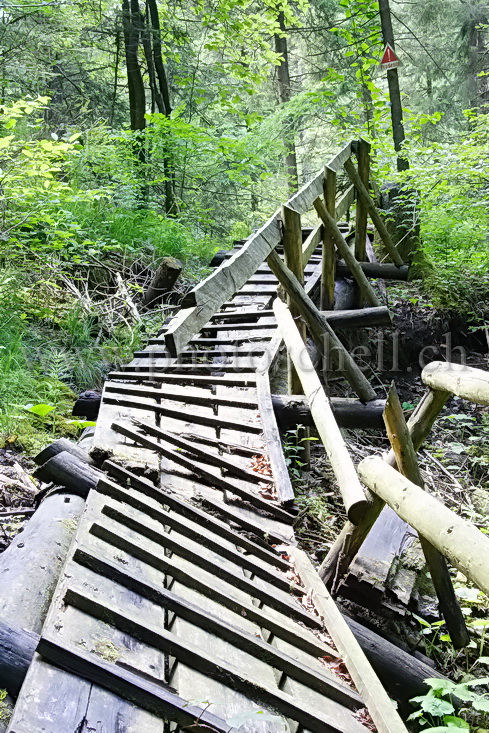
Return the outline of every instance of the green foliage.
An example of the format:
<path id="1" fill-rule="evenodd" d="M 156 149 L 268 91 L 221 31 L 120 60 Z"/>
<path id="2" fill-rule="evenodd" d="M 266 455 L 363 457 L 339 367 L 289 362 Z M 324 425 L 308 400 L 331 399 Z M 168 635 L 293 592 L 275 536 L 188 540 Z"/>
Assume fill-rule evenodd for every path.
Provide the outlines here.
<path id="1" fill-rule="evenodd" d="M 469 722 L 455 714 L 454 699 L 470 704 L 467 710 L 472 717 L 476 717 L 478 713 L 484 713 L 489 712 L 489 693 L 479 693 L 473 689 L 477 687 L 483 687 L 489 683 L 489 677 L 473 679 L 457 683 L 447 679 L 439 678 L 429 678 L 424 681 L 430 688 L 427 694 L 411 699 L 411 703 L 416 704 L 420 707 L 408 717 L 408 721 L 415 720 L 421 725 L 424 733 L 439 733 L 456 729 L 470 730 L 471 726 Z"/>

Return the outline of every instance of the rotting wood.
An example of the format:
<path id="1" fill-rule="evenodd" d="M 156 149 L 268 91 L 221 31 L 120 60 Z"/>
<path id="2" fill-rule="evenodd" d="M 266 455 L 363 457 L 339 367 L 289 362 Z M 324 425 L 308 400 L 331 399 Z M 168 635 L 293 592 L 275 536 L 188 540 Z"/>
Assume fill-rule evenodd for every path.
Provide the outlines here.
<path id="1" fill-rule="evenodd" d="M 357 553 L 384 506 L 384 501 L 378 497 L 373 496 L 371 505 L 359 524 L 356 526 L 349 522 L 346 523 L 337 537 L 323 561 L 319 569 L 319 573 L 326 586 L 331 587 L 339 577 L 345 574 L 351 562 Z M 449 393 L 436 390 L 429 390 L 421 400 L 408 421 L 408 426 L 412 441 L 416 450 L 418 450 L 428 435 L 436 419 L 449 397 Z M 385 458 L 388 465 L 395 466 L 395 457 L 392 449 Z"/>
<path id="2" fill-rule="evenodd" d="M 62 452 L 68 452 L 75 456 L 80 460 L 86 463 L 92 463 L 88 453 L 81 448 L 76 444 L 64 438 L 60 438 L 50 444 L 35 456 L 34 460 L 37 465 L 42 465 L 48 461 L 49 459 Z"/>
<path id="3" fill-rule="evenodd" d="M 462 572 L 484 592 L 489 595 L 489 538 L 482 534 L 474 524 L 463 519 L 446 507 L 436 498 L 419 487 L 390 466 L 378 456 L 371 456 L 363 460 L 358 467 L 360 477 L 371 490 L 396 511 L 396 513 L 430 542 L 456 567 Z"/>
<path id="4" fill-rule="evenodd" d="M 155 446 L 154 449 L 176 463 L 181 465 L 207 481 L 212 485 L 224 491 L 228 491 L 242 498 L 261 509 L 273 515 L 277 518 L 288 523 L 292 522 L 292 517 L 273 501 L 264 499 L 252 489 L 246 489 L 232 480 L 210 471 L 201 463 L 188 458 L 178 451 L 170 449 L 165 446 L 150 439 L 123 425 L 115 423 L 112 427 L 118 433 L 146 446 Z"/>
<path id="5" fill-rule="evenodd" d="M 295 603 L 293 597 L 273 588 L 269 590 L 260 587 L 255 583 L 244 576 L 227 570 L 221 565 L 193 552 L 188 548 L 187 544 L 174 539 L 171 533 L 165 536 L 166 547 L 179 556 L 188 559 L 191 563 L 212 575 L 219 577 L 232 586 L 240 589 L 290 618 L 304 623 L 312 628 L 320 628 L 318 620 L 300 605 Z M 149 552 L 127 536 L 127 532 L 120 532 L 116 533 L 98 523 L 94 523 L 89 530 L 92 535 L 104 541 L 155 568 L 196 589 L 226 605 L 221 593 L 217 589 L 208 587 L 204 592 L 202 582 L 196 577 L 193 582 L 189 582 L 189 575 L 177 564 L 163 553 L 158 551 L 159 545 L 150 542 L 154 547 L 154 552 Z"/>
<path id="6" fill-rule="evenodd" d="M 169 611 L 206 630 L 258 658 L 265 658 L 276 668 L 319 691 L 352 708 L 362 706 L 361 698 L 351 689 L 340 683 L 325 670 L 321 673 L 280 651 L 260 638 L 242 630 L 166 589 L 157 586 L 142 579 L 113 562 L 98 557 L 84 548 L 78 548 L 75 554 L 77 561 L 90 569 L 123 585 L 129 590 L 156 603 Z M 85 610 L 84 597 L 69 589 L 66 595 L 66 602 Z M 325 645 L 320 648 L 322 653 L 337 656 L 332 648 Z"/>
<path id="7" fill-rule="evenodd" d="M 350 398 L 329 397 L 330 402 L 336 422 L 340 428 L 369 429 L 381 430 L 384 425 L 382 416 L 386 400 L 380 399 L 362 403 L 358 399 Z M 274 395 L 272 397 L 272 402 L 280 430 L 285 431 L 299 424 L 310 426 L 315 425 L 306 399 L 301 395 Z"/>
<path id="8" fill-rule="evenodd" d="M 0 554 L 0 618 L 13 621 L 20 627 L 36 633 L 40 633 L 47 613 L 63 562 L 74 535 L 80 517 L 83 511 L 85 503 L 83 497 L 64 491 L 56 491 L 47 495 L 19 534 L 12 541 L 6 550 Z"/>
<path id="9" fill-rule="evenodd" d="M 247 422 L 236 419 L 230 419 L 209 414 L 192 413 L 182 410 L 181 411 L 162 405 L 149 405 L 149 409 L 160 415 L 164 415 L 185 422 L 191 422 L 214 427 L 227 428 L 231 430 L 247 432 L 259 435 L 262 433 L 262 426 L 255 422 Z M 109 404 L 138 408 L 138 400 L 133 400 L 122 397 L 114 397 L 107 395 L 105 401 Z"/>
<path id="10" fill-rule="evenodd" d="M 86 498 L 90 490 L 95 487 L 100 476 L 100 472 L 80 459 L 75 455 L 67 451 L 62 451 L 46 461 L 43 465 L 38 467 L 33 475 L 46 483 L 52 482 L 56 485 L 63 486 L 72 494 Z"/>
<path id="11" fill-rule="evenodd" d="M 274 308 L 281 333 L 302 384 L 315 424 L 324 446 L 339 486 L 348 517 L 354 523 L 358 523 L 368 506 L 368 499 L 359 481 L 351 458 L 333 414 L 330 404 L 304 345 L 299 335 L 290 311 L 280 300 L 276 299 L 274 303 Z"/>
<path id="12" fill-rule="evenodd" d="M 335 243 L 339 253 L 344 260 L 356 282 L 361 293 L 366 302 L 373 306 L 381 306 L 380 301 L 351 250 L 345 240 L 334 218 L 327 209 L 321 198 L 319 198 L 314 202 L 314 206 L 325 227 L 325 231 Z"/>
<path id="13" fill-rule="evenodd" d="M 397 712 L 394 705 L 388 696 L 349 627 L 305 553 L 297 548 L 291 546 L 287 551 L 294 563 L 299 576 L 303 582 L 311 591 L 311 600 L 343 659 L 353 680 L 363 699 L 379 733 L 407 733 L 407 730 Z"/>
<path id="14" fill-rule="evenodd" d="M 358 195 L 362 200 L 371 218 L 373 223 L 379 234 L 383 242 L 386 249 L 395 265 L 400 266 L 404 264 L 395 244 L 392 241 L 385 224 L 375 205 L 368 191 L 360 177 L 352 161 L 348 160 L 344 162 L 344 167 L 349 177 L 356 189 Z"/>
<path id="15" fill-rule="evenodd" d="M 384 263 L 382 264 L 370 262 L 358 262 L 359 265 L 366 277 L 389 280 L 407 281 L 409 278 L 409 266 L 403 265 L 398 267 L 390 263 Z M 337 277 L 346 277 L 350 276 L 350 271 L 349 267 L 341 262 L 338 262 L 336 266 L 336 273 Z"/>
<path id="16" fill-rule="evenodd" d="M 164 296 L 172 289 L 182 270 L 182 263 L 172 257 L 167 256 L 162 259 L 148 287 L 143 296 L 142 303 L 144 309 L 154 308 L 160 304 Z"/>
<path id="17" fill-rule="evenodd" d="M 149 379 L 146 375 L 139 375 L 133 372 L 115 371 L 109 373 L 108 379 L 112 380 L 146 382 L 166 382 L 181 385 L 183 378 L 188 384 L 201 385 L 224 384 L 230 386 L 255 386 L 256 377 L 254 372 L 231 375 L 199 375 L 171 373 L 153 373 Z"/>
<path id="18" fill-rule="evenodd" d="M 489 406 L 489 372 L 464 365 L 450 362 L 432 362 L 423 369 L 422 377 L 423 382 L 433 389 L 444 391 L 476 403 Z"/>
<path id="19" fill-rule="evenodd" d="M 270 265 L 276 272 L 279 279 L 296 304 L 299 311 L 305 319 L 318 346 L 323 350 L 327 339 L 330 346 L 329 351 L 337 364 L 341 362 L 341 367 L 351 385 L 361 399 L 366 402 L 376 397 L 375 391 L 336 335 L 326 319 L 321 314 L 300 284 L 275 252 L 272 252 L 268 259 Z"/>
<path id="20" fill-rule="evenodd" d="M 384 325 L 391 325 L 392 322 L 389 310 L 385 305 L 379 307 L 361 308 L 352 310 L 330 311 L 321 311 L 321 315 L 326 318 L 329 324 L 334 328 L 348 329 L 351 328 L 365 328 Z"/>
<path id="21" fill-rule="evenodd" d="M 320 304 L 322 310 L 332 310 L 334 307 L 334 287 L 336 255 L 335 244 L 330 233 L 323 227 L 322 268 Z M 326 168 L 323 189 L 324 201 L 326 209 L 332 217 L 336 219 L 336 173 L 330 168 Z"/>
<path id="22" fill-rule="evenodd" d="M 130 486 L 142 494 L 155 500 L 163 506 L 168 506 L 175 512 L 240 547 L 247 552 L 256 555 L 266 562 L 286 571 L 291 566 L 277 554 L 272 547 L 265 548 L 255 543 L 247 537 L 232 529 L 225 523 L 214 517 L 210 514 L 168 492 L 154 486 L 144 479 L 134 475 L 120 467 L 107 461 L 107 470 L 112 470 L 121 482 L 124 481 Z M 123 488 L 112 481 L 104 478 L 100 480 L 97 486 L 98 492 L 130 505 L 139 510 L 144 511 L 144 505 L 137 497 L 127 494 L 127 488 Z M 159 521 L 165 519 L 162 513 L 158 512 L 150 515 Z"/>
<path id="23" fill-rule="evenodd" d="M 470 640 L 462 612 L 455 594 L 446 560 L 438 551 L 423 535 L 419 537 L 434 587 L 436 591 L 441 611 L 444 617 L 454 647 L 458 649 L 467 646 Z M 384 415 L 387 432 L 391 446 L 396 458 L 397 467 L 400 472 L 418 486 L 424 489 L 424 484 L 418 464 L 416 452 L 394 384 L 391 385 L 387 400 Z"/>
<path id="24" fill-rule="evenodd" d="M 231 460 L 221 455 L 212 453 L 197 444 L 187 440 L 180 435 L 177 435 L 141 421 L 134 421 L 134 423 L 140 430 L 154 437 L 165 441 L 174 445 L 188 453 L 195 455 L 197 458 L 222 469 L 226 472 L 239 478 L 254 483 L 273 483 L 273 478 L 250 469 L 244 468 Z"/>
<path id="25" fill-rule="evenodd" d="M 181 536 L 191 539 L 199 545 L 228 560 L 238 567 L 243 568 L 252 574 L 262 578 L 275 587 L 285 592 L 289 591 L 301 595 L 305 592 L 280 573 L 279 569 L 264 567 L 247 555 L 222 543 L 222 537 L 213 536 L 212 532 L 201 531 L 188 525 L 177 513 L 170 511 L 155 511 L 150 515 L 164 527 L 169 527 Z M 168 535 L 166 531 L 157 531 L 139 522 L 125 512 L 121 512 L 111 506 L 104 506 L 102 512 L 106 516 L 126 527 L 149 539 L 153 542 L 174 552 L 199 565 L 193 553 L 186 556 L 182 554 L 182 543 L 173 539 L 173 534 Z M 235 575 L 223 570 L 220 576 L 218 571 L 215 575 L 229 581 Z M 204 570 L 209 562 L 205 561 Z M 116 493 L 112 490 L 111 497 Z M 122 491 L 118 491 L 120 498 Z"/>
<path id="26" fill-rule="evenodd" d="M 330 654 L 336 658 L 337 654 L 332 648 L 321 641 L 310 631 L 286 618 L 280 616 L 278 621 L 270 614 L 251 603 L 237 601 L 232 595 L 223 596 L 222 591 L 218 599 L 220 603 L 238 615 L 246 618 L 298 648 L 315 657 Z M 145 589 L 148 594 L 149 600 L 158 603 L 163 589 L 156 586 L 157 594 L 153 592 L 153 585 L 132 574 L 124 567 L 99 557 L 89 548 L 81 546 L 75 550 L 74 558 L 76 562 L 93 570 L 97 573 L 108 577 L 112 577 L 118 582 L 145 597 Z"/>
<path id="27" fill-rule="evenodd" d="M 159 716 L 176 722 L 182 726 L 191 726 L 196 733 L 208 733 L 209 729 L 224 733 L 232 733 L 233 729 L 223 720 L 208 712 L 205 707 L 196 707 L 170 690 L 158 680 L 152 681 L 123 667 L 86 652 L 80 648 L 63 643 L 57 638 L 44 633 L 39 642 L 38 651 L 43 658 L 69 672 L 102 686 L 134 704 Z"/>
<path id="28" fill-rule="evenodd" d="M 39 635 L 11 623 L 11 621 L 0 618 L 0 689 L 4 689 L 15 698 L 19 692 L 39 641 Z"/>

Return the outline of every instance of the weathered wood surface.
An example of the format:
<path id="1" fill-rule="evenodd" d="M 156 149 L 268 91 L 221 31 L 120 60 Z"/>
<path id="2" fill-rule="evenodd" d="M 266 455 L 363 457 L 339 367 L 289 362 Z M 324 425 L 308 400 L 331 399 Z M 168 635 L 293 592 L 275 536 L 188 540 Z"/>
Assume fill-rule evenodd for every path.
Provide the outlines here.
<path id="1" fill-rule="evenodd" d="M 405 265 L 397 267 L 398 266 L 388 263 L 384 263 L 380 264 L 371 262 L 358 262 L 359 265 L 366 277 L 389 280 L 394 280 L 407 281 L 409 277 L 409 267 Z M 346 277 L 350 276 L 350 268 L 345 264 L 338 262 L 336 266 L 336 273 L 337 277 Z"/>
<path id="2" fill-rule="evenodd" d="M 268 259 L 270 265 L 288 293 L 294 301 L 300 313 L 305 319 L 318 346 L 323 349 L 326 336 L 329 342 L 330 351 L 337 363 L 341 361 L 341 365 L 346 377 L 355 391 L 362 400 L 367 401 L 376 397 L 375 392 L 368 381 L 336 335 L 325 318 L 321 314 L 298 281 L 285 265 L 276 253 L 272 252 Z"/>
<path id="3" fill-rule="evenodd" d="M 457 648 L 462 648 L 468 644 L 470 640 L 465 623 L 453 586 L 445 558 L 438 551 L 425 537 L 420 536 L 420 541 L 435 589 L 438 597 L 440 608 L 444 617 L 453 645 Z M 387 432 L 396 460 L 398 470 L 420 488 L 424 488 L 424 484 L 418 464 L 416 452 L 395 386 L 392 384 L 387 400 L 384 416 Z"/>
<path id="4" fill-rule="evenodd" d="M 386 249 L 395 265 L 400 266 L 404 264 L 402 259 L 395 245 L 392 241 L 386 226 L 358 172 L 351 160 L 346 160 L 344 166 L 346 171 L 356 189 L 358 195 L 361 199 L 370 216 L 375 227 L 377 229 Z"/>
<path id="5" fill-rule="evenodd" d="M 0 554 L 0 618 L 13 623 L 31 632 L 40 633 L 46 616 L 62 565 L 76 530 L 77 524 L 84 508 L 84 498 L 65 492 L 52 493 L 46 497 L 24 527 L 23 531 L 16 536 L 6 550 Z"/>
<path id="6" fill-rule="evenodd" d="M 329 324 L 334 328 L 348 329 L 351 328 L 364 328 L 391 324 L 391 317 L 389 309 L 385 306 L 367 308 L 350 310 L 332 311 L 321 311 L 321 315 L 326 318 Z"/>
<path id="7" fill-rule="evenodd" d="M 489 406 L 489 372 L 459 364 L 447 362 L 432 362 L 423 369 L 422 376 L 423 382 L 433 389 L 447 392 L 476 403 Z"/>
<path id="8" fill-rule="evenodd" d="M 312 413 L 315 424 L 324 446 L 339 486 L 348 517 L 354 523 L 358 522 L 368 507 L 368 499 L 358 479 L 353 463 L 335 419 L 327 397 L 296 327 L 290 311 L 280 300 L 276 299 L 274 303 L 274 308 L 281 333 L 298 374 Z"/>
<path id="9" fill-rule="evenodd" d="M 337 225 L 334 217 L 330 214 L 321 198 L 318 198 L 314 203 L 315 208 L 322 221 L 326 231 L 336 246 L 340 255 L 344 260 L 348 267 L 357 284 L 361 294 L 367 303 L 373 306 L 380 306 L 380 301 L 351 250 L 350 249 Z"/>
<path id="10" fill-rule="evenodd" d="M 37 468 L 33 475 L 38 479 L 46 483 L 52 483 L 58 486 L 65 487 L 70 494 L 80 496 L 85 499 L 91 489 L 95 487 L 100 477 L 100 472 L 96 469 L 80 459 L 77 455 L 67 451 L 63 451 L 50 458 L 42 465 Z"/>
<path id="11" fill-rule="evenodd" d="M 330 233 L 323 227 L 322 271 L 320 301 L 320 307 L 324 310 L 332 310 L 334 306 L 335 273 L 336 253 L 335 244 Z M 336 173 L 330 168 L 326 168 L 323 188 L 324 202 L 326 209 L 332 217 L 336 219 L 336 198 L 337 180 Z"/>
<path id="12" fill-rule="evenodd" d="M 142 304 L 144 309 L 155 308 L 159 305 L 166 294 L 171 291 L 182 270 L 182 263 L 172 257 L 164 257 L 161 261 L 148 287 L 143 296 Z"/>
<path id="13" fill-rule="evenodd" d="M 383 413 L 385 405 L 385 400 L 379 399 L 363 403 L 356 399 L 350 398 L 341 398 L 329 397 L 330 403 L 336 421 L 340 428 L 372 429 L 381 430 L 383 426 Z M 311 427 L 314 423 L 312 415 L 306 399 L 301 395 L 274 395 L 272 397 L 272 403 L 280 429 L 285 431 L 299 424 Z"/>
<path id="14" fill-rule="evenodd" d="M 6 690 L 11 695 L 17 697 L 30 665 L 39 640 L 39 634 L 32 632 L 20 627 L 5 619 L 0 617 L 0 688 Z"/>
<path id="15" fill-rule="evenodd" d="M 393 703 L 388 696 L 349 627 L 305 553 L 297 548 L 293 547 L 288 549 L 288 553 L 291 557 L 298 573 L 305 585 L 311 589 L 311 600 L 331 637 L 347 664 L 348 669 L 356 686 L 363 698 L 368 704 L 369 711 L 379 733 L 407 733 L 407 730 L 397 712 Z"/>
<path id="16" fill-rule="evenodd" d="M 362 199 L 358 199 L 356 206 L 355 237 L 355 256 L 358 262 L 364 262 L 367 258 L 366 254 L 367 224 L 368 212 Z M 370 151 L 371 145 L 364 139 L 359 140 L 356 152 L 358 163 L 358 172 L 360 179 L 366 188 L 368 189 L 370 174 Z"/>
<path id="17" fill-rule="evenodd" d="M 369 488 L 391 507 L 408 523 L 430 542 L 441 553 L 483 591 L 489 595 L 489 539 L 473 524 L 465 520 L 446 507 L 435 497 L 429 494 L 384 462 L 380 457 L 373 456 L 365 459 L 359 464 L 358 470 L 361 478 Z"/>
<path id="18" fill-rule="evenodd" d="M 345 574 L 348 568 L 384 507 L 385 503 L 380 497 L 372 496 L 373 501 L 371 506 L 357 526 L 347 522 L 339 534 L 322 563 L 319 571 L 321 578 L 329 587 L 340 577 Z M 429 390 L 419 403 L 408 421 L 408 427 L 415 449 L 418 450 L 428 435 L 438 415 L 443 408 L 450 394 L 442 391 Z M 395 456 L 392 450 L 387 455 L 385 459 L 388 465 L 395 466 Z"/>

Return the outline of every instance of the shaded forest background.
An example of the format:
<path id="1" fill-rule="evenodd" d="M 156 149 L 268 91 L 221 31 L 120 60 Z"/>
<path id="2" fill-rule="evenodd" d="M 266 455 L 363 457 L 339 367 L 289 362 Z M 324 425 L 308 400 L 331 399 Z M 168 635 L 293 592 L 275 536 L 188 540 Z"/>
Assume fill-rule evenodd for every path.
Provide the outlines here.
<path id="1" fill-rule="evenodd" d="M 31 2 L 3 3 L 0 15 L 0 441 L 36 451 L 44 429 L 56 434 L 79 430 L 80 424 L 68 418 L 74 391 L 100 386 L 108 367 L 125 360 L 150 331 L 162 324 L 161 310 L 135 318 L 126 300 L 138 299 L 162 255 L 173 255 L 185 263 L 181 289 L 203 274 L 214 250 L 231 246 L 233 239 L 245 237 L 302 183 L 306 182 L 345 141 L 362 136 L 372 142 L 375 180 L 393 180 L 395 165 L 386 77 L 377 67 L 383 50 L 377 2 L 370 0 L 299 0 L 295 2 L 232 0 L 163 2 L 152 0 Z M 391 3 L 400 69 L 409 170 L 396 177 L 420 193 L 412 225 L 420 218 L 425 268 L 419 296 L 426 305 L 455 309 L 466 316 L 474 329 L 486 329 L 489 255 L 489 143 L 488 20 L 484 6 L 474 2 L 409 1 Z"/>

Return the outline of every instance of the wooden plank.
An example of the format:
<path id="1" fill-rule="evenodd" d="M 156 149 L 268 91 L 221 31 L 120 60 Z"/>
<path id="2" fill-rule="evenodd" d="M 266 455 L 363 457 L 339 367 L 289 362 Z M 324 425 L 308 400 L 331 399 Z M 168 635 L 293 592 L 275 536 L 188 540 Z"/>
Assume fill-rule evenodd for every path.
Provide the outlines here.
<path id="1" fill-rule="evenodd" d="M 243 488 L 235 481 L 230 480 L 212 472 L 200 462 L 188 458 L 181 453 L 168 448 L 160 444 L 157 444 L 159 453 L 169 458 L 176 463 L 186 467 L 189 470 L 209 482 L 211 486 L 215 486 L 225 491 L 229 491 L 252 504 L 254 506 L 273 515 L 277 518 L 287 523 L 291 523 L 293 518 L 276 504 L 270 500 L 264 499 L 252 490 Z M 121 424 L 114 424 L 113 429 L 128 437 L 144 445 L 155 445 L 155 442 L 141 435 Z"/>
<path id="2" fill-rule="evenodd" d="M 213 577 L 218 577 L 231 586 L 243 591 L 296 621 L 300 621 L 312 628 L 319 628 L 321 625 L 313 615 L 306 611 L 289 596 L 275 589 L 266 590 L 258 587 L 255 583 L 244 576 L 231 572 L 221 565 L 191 551 L 186 543 L 179 542 L 168 534 L 168 548 L 173 550 L 179 557 L 187 557 L 192 566 L 199 567 Z M 114 532 L 105 526 L 94 522 L 89 532 L 96 537 L 154 568 L 175 578 L 229 608 L 230 599 L 215 588 L 203 583 L 196 574 L 193 579 L 174 561 L 159 550 L 159 546 L 151 541 L 146 542 L 146 547 L 154 546 L 154 550 L 150 552 L 138 543 L 139 534 L 129 530 Z"/>
<path id="3" fill-rule="evenodd" d="M 163 360 L 159 364 L 157 360 L 149 364 L 146 360 L 144 364 L 138 364 L 133 366 L 129 364 L 122 367 L 125 372 L 134 372 L 144 376 L 151 380 L 156 369 L 165 370 L 165 374 L 176 371 L 183 375 L 189 372 L 209 371 L 220 372 L 239 372 L 248 371 L 254 367 L 246 366 L 240 366 L 236 363 L 221 363 L 217 362 L 205 363 L 181 364 L 168 365 L 167 361 Z M 242 355 L 241 360 L 245 359 L 246 355 Z"/>
<path id="4" fill-rule="evenodd" d="M 279 212 L 276 212 L 237 252 L 187 294 L 182 302 L 183 308 L 193 308 L 197 306 L 204 306 L 208 307 L 211 302 L 213 311 L 217 310 L 232 294 L 240 290 L 254 273 L 257 268 L 265 259 L 270 251 L 280 242 L 281 236 L 279 225 Z M 167 335 L 175 332 L 172 326 Z"/>
<path id="5" fill-rule="evenodd" d="M 166 400 L 206 406 L 210 404 L 224 405 L 257 411 L 258 407 L 257 399 L 255 391 L 248 397 L 245 395 L 241 398 L 234 396 L 228 398 L 215 395 L 210 391 L 199 393 L 193 393 L 189 387 L 169 385 L 162 384 L 160 388 L 156 389 L 152 387 L 137 385 L 128 385 L 124 383 L 107 382 L 105 386 L 107 392 L 124 395 L 153 397 L 159 400 Z"/>
<path id="6" fill-rule="evenodd" d="M 302 260 L 302 248 L 301 223 L 300 214 L 286 206 L 282 206 L 282 213 L 284 258 L 286 267 L 292 272 L 299 282 L 303 285 L 304 279 Z M 288 390 L 289 394 L 299 394 L 301 391 L 301 384 L 296 371 L 288 355 L 287 358 L 287 370 Z M 296 307 L 294 301 L 290 299 L 289 294 L 287 294 L 287 303 L 294 319 L 299 319 L 300 313 Z M 304 343 L 307 337 L 306 324 L 301 320 L 297 320 L 297 327 Z"/>
<path id="7" fill-rule="evenodd" d="M 222 344 L 218 343 L 218 348 L 186 349 L 179 354 L 178 358 L 179 360 L 196 358 L 223 357 L 250 353 L 250 346 L 253 346 L 253 353 L 259 354 L 263 353 L 266 347 L 266 342 L 262 343 L 253 341 L 249 344 L 237 346 Z M 168 353 L 165 349 L 149 348 L 143 351 L 135 352 L 134 356 L 139 359 L 156 359 L 165 357 L 169 357 Z"/>
<path id="8" fill-rule="evenodd" d="M 407 733 L 407 730 L 397 712 L 393 703 L 388 696 L 349 627 L 340 612 L 305 553 L 297 548 L 291 547 L 289 553 L 294 563 L 299 576 L 305 585 L 311 592 L 311 599 L 319 615 L 323 620 L 326 628 L 342 656 L 350 674 L 366 705 L 379 733 Z"/>
<path id="9" fill-rule="evenodd" d="M 347 143 L 327 164 L 326 167 L 331 169 L 332 171 L 337 172 L 343 167 L 345 163 L 351 156 L 352 152 L 352 148 L 351 143 Z"/>
<path id="10" fill-rule="evenodd" d="M 273 478 L 250 469 L 244 468 L 228 458 L 219 454 L 213 453 L 182 437 L 141 421 L 133 421 L 141 431 L 159 439 L 166 441 L 195 456 L 199 459 L 222 469 L 228 473 L 244 480 L 259 484 L 266 483 L 273 484 Z"/>
<path id="11" fill-rule="evenodd" d="M 335 218 L 338 222 L 349 210 L 355 200 L 355 188 L 352 184 L 345 192 L 337 201 L 335 211 Z"/>
<path id="12" fill-rule="evenodd" d="M 101 604 L 88 594 L 84 596 L 69 589 L 65 597 L 67 602 L 81 607 L 84 612 L 101 619 L 136 639 L 169 654 L 186 665 L 241 692 L 259 703 L 272 706 L 285 715 L 292 715 L 302 723 L 317 717 L 316 731 L 325 730 L 318 726 L 324 722 L 328 724 L 329 700 L 325 700 L 323 715 L 309 711 L 300 703 L 293 704 L 291 696 L 267 686 L 261 681 L 249 677 L 246 672 L 235 667 L 227 661 L 223 661 L 208 653 L 202 654 L 199 647 L 173 633 L 147 623 L 143 625 L 133 614 L 123 613 L 115 606 L 105 601 Z M 347 688 L 333 683 L 327 685 L 328 680 L 303 668 L 302 672 L 310 685 L 315 683 L 323 693 L 328 693 L 331 699 L 338 695 L 341 704 L 357 710 L 362 704 L 361 698 L 348 695 Z M 272 652 L 271 656 L 276 662 L 278 655 Z M 335 726 L 333 730 L 342 730 Z"/>
<path id="13" fill-rule="evenodd" d="M 274 304 L 274 308 L 282 335 L 297 371 L 310 406 L 312 415 L 338 483 L 349 519 L 354 523 L 358 522 L 368 507 L 368 499 L 358 480 L 355 468 L 335 419 L 329 402 L 311 361 L 298 333 L 290 312 L 278 298 Z"/>
<path id="14" fill-rule="evenodd" d="M 211 531 L 198 529 L 194 524 L 190 525 L 182 520 L 176 512 L 171 511 L 159 511 L 154 509 L 150 517 L 162 525 L 170 528 L 182 536 L 191 539 L 201 547 L 205 547 L 217 556 L 221 556 L 238 567 L 243 568 L 252 574 L 262 578 L 275 587 L 285 592 L 293 592 L 301 596 L 305 591 L 289 580 L 275 568 L 271 568 L 257 563 L 255 559 L 222 542 L 222 534 L 216 537 Z M 104 506 L 101 513 L 144 537 L 199 566 L 208 569 L 208 560 L 205 565 L 200 565 L 200 559 L 190 552 L 181 542 L 174 539 L 174 534 L 155 530 L 130 516 L 126 512 L 120 511 L 111 506 Z M 233 580 L 235 573 L 221 570 L 215 575 L 229 582 Z M 118 496 L 112 486 L 110 495 L 120 501 L 125 500 L 123 491 L 119 489 Z M 142 519 L 144 519 L 144 511 L 138 508 Z"/>
<path id="15" fill-rule="evenodd" d="M 78 563 L 122 585 L 129 590 L 177 615 L 191 623 L 204 629 L 250 654 L 262 659 L 267 659 L 268 663 L 287 674 L 310 685 L 314 689 L 329 695 L 334 699 L 353 709 L 363 704 L 359 695 L 332 676 L 323 668 L 319 674 L 311 667 L 279 651 L 262 639 L 215 615 L 169 590 L 143 579 L 137 574 L 110 560 L 100 558 L 88 548 L 81 547 L 76 550 L 75 558 Z M 83 603 L 84 596 L 68 589 L 66 596 L 66 602 L 85 610 Z M 320 654 L 329 654 L 334 657 L 338 655 L 333 648 L 319 642 L 314 647 L 313 659 Z"/>
<path id="16" fill-rule="evenodd" d="M 274 320 L 266 317 L 260 318 L 258 322 L 234 323 L 235 322 L 221 324 L 213 323 L 208 324 L 202 327 L 201 331 L 204 332 L 213 331 L 211 332 L 228 331 L 232 332 L 236 330 L 241 331 L 262 330 L 267 331 L 267 334 L 272 332 L 272 329 L 276 328 L 276 324 Z M 204 351 L 201 355 L 205 355 Z"/>
<path id="17" fill-rule="evenodd" d="M 235 420 L 218 417 L 210 414 L 194 413 L 190 413 L 183 410 L 176 410 L 166 406 L 154 404 L 150 407 L 156 414 L 163 415 L 182 421 L 205 425 L 213 427 L 226 428 L 232 430 L 252 433 L 260 436 L 262 432 L 262 425 L 252 422 L 247 422 L 236 419 Z M 133 406 L 136 410 L 140 401 L 122 397 L 115 397 L 107 395 L 107 404 L 115 404 L 129 407 Z"/>
<path id="18" fill-rule="evenodd" d="M 317 192 L 322 192 L 323 171 L 315 177 L 307 183 L 295 194 L 287 201 L 285 205 L 299 214 L 304 214 L 311 208 L 314 198 L 314 194 L 319 195 Z"/>
<path id="19" fill-rule="evenodd" d="M 247 552 L 259 557 L 266 562 L 286 571 L 289 569 L 289 564 L 284 560 L 270 547 L 269 549 L 257 544 L 245 536 L 240 534 L 221 521 L 210 514 L 162 489 L 155 487 L 148 482 L 126 471 L 120 467 L 112 466 L 107 461 L 107 469 L 114 468 L 120 469 L 115 472 L 119 480 L 124 480 L 133 488 L 163 505 L 167 505 L 174 511 L 225 539 L 242 548 Z M 144 503 L 134 496 L 127 495 L 127 490 L 107 479 L 101 479 L 97 487 L 97 492 L 110 496 L 119 501 L 127 503 L 140 511 L 144 511 Z M 163 514 L 157 513 L 151 515 L 159 521 L 164 519 Z"/>
<path id="20" fill-rule="evenodd" d="M 79 647 L 74 647 L 60 642 L 54 632 L 45 632 L 41 638 L 38 649 L 43 658 L 69 672 L 102 686 L 130 702 L 164 719 L 172 720 L 182 726 L 191 726 L 196 732 L 205 733 L 211 728 L 222 733 L 229 733 L 230 729 L 228 724 L 203 708 L 196 707 L 161 685 L 161 682 L 151 681 L 122 667 L 85 652 Z"/>
<path id="21" fill-rule="evenodd" d="M 285 459 L 280 435 L 277 424 L 272 402 L 268 369 L 257 371 L 256 379 L 258 404 L 263 428 L 263 434 L 266 446 L 267 455 L 270 461 L 276 493 L 281 504 L 288 505 L 294 502 L 295 496 Z"/>
<path id="22" fill-rule="evenodd" d="M 320 222 L 312 231 L 305 241 L 302 246 L 302 262 L 305 273 L 308 272 L 306 268 L 307 264 L 309 261 L 313 252 L 315 251 L 319 244 L 321 240 L 322 234 L 322 225 Z"/>
<path id="23" fill-rule="evenodd" d="M 149 378 L 144 375 L 139 375 L 133 372 L 115 371 L 109 373 L 108 379 L 113 380 L 117 380 L 143 382 L 154 382 L 175 383 L 179 385 L 186 382 L 195 385 L 201 385 L 224 384 L 230 386 L 237 385 L 235 386 L 254 387 L 256 382 L 256 377 L 254 372 L 245 374 L 225 375 L 199 375 L 176 373 L 155 373 Z"/>

